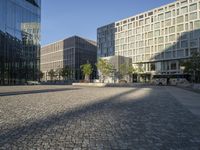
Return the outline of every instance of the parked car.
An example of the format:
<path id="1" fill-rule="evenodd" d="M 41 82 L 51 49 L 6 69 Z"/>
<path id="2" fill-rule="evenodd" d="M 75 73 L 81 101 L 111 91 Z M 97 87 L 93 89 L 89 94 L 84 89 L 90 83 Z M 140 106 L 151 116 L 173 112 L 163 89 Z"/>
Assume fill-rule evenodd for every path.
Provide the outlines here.
<path id="1" fill-rule="evenodd" d="M 29 85 L 40 85 L 40 82 L 36 81 L 27 81 L 26 84 Z"/>

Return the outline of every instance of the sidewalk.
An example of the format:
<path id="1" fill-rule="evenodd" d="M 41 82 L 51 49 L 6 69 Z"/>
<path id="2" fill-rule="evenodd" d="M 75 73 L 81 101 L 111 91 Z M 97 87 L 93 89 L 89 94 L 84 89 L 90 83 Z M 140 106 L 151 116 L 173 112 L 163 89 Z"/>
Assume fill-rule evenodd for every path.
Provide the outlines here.
<path id="1" fill-rule="evenodd" d="M 188 90 L 186 90 L 179 88 L 173 87 L 169 87 L 171 88 L 167 88 L 167 91 L 173 96 L 182 104 L 187 108 L 194 114 L 200 117 L 200 93 L 195 93 Z"/>
<path id="2" fill-rule="evenodd" d="M 178 85 L 177 87 L 181 88 L 182 89 L 191 91 L 196 93 L 200 93 L 200 84 L 191 84 L 187 86 Z"/>

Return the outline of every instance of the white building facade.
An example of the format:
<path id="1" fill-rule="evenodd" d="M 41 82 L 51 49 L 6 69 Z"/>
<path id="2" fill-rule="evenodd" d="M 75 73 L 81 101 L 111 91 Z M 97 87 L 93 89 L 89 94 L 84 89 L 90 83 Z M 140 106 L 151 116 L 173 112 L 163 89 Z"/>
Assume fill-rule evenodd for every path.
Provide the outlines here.
<path id="1" fill-rule="evenodd" d="M 132 58 L 132 62 L 135 67 L 142 65 L 143 70 L 148 73 L 159 74 L 174 74 L 181 73 L 181 62 L 186 60 L 191 57 L 194 52 L 200 52 L 200 0 L 178 0 L 174 2 L 158 8 L 124 19 L 99 28 L 97 30 L 97 35 L 98 57 L 106 57 L 116 55 L 128 57 Z"/>

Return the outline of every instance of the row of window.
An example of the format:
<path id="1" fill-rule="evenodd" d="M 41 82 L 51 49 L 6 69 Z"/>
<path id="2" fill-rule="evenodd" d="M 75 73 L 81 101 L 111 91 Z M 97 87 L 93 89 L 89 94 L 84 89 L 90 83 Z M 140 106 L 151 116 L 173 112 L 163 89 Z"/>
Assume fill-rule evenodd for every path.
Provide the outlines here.
<path id="1" fill-rule="evenodd" d="M 143 41 L 138 42 L 129 44 L 125 44 L 121 45 L 115 47 L 115 51 L 123 51 L 125 50 L 137 48 L 138 49 L 144 49 L 148 50 L 151 47 L 156 50 L 158 49 L 158 51 L 169 50 L 174 50 L 182 48 L 194 47 L 198 47 L 200 44 L 200 38 L 199 41 L 196 37 L 196 39 L 191 39 L 190 41 L 186 40 L 182 40 L 177 42 L 171 42 L 163 44 L 161 44 L 157 43 L 161 41 L 159 41 L 158 40 L 157 38 L 155 41 L 156 44 L 153 43 L 153 40 L 149 40 L 144 43 Z M 145 53 L 148 53 L 148 51 L 146 52 L 145 50 Z M 160 40 L 162 39 L 162 37 L 159 39 Z M 142 51 L 139 52 L 142 53 Z M 172 38 L 174 38 L 173 36 Z"/>
<path id="2" fill-rule="evenodd" d="M 127 20 L 124 20 L 118 23 L 116 23 L 116 27 L 125 27 L 123 26 L 127 27 L 127 25 L 124 25 L 130 22 L 137 25 L 138 24 L 142 25 L 144 24 L 148 24 L 152 22 L 158 21 L 162 21 L 162 20 L 177 16 L 180 16 L 178 15 L 182 14 L 195 11 L 198 9 L 198 4 L 199 4 L 199 10 L 200 8 L 200 3 L 195 3 L 193 4 L 192 4 L 188 6 L 184 6 L 180 8 L 175 9 L 175 7 L 173 7 L 173 10 L 167 11 L 167 10 L 166 8 L 165 12 L 163 8 L 160 8 L 158 12 L 161 14 L 156 14 L 156 10 L 153 17 L 150 15 L 153 15 L 153 13 L 149 13 L 152 14 L 147 16 L 147 15 L 145 14 L 135 17 L 132 18 Z M 142 19 L 144 18 L 144 16 L 149 18 Z M 151 17 L 147 17 L 149 16 L 151 16 Z"/>
<path id="3" fill-rule="evenodd" d="M 116 33 L 116 37 L 118 38 L 126 36 L 134 35 L 135 34 L 139 34 L 155 30 L 162 29 L 171 28 L 171 26 L 174 27 L 176 27 L 173 25 L 177 24 L 177 31 L 179 32 L 184 29 L 183 28 L 184 17 L 185 19 L 185 25 L 186 30 L 191 30 L 200 28 L 200 21 L 198 18 L 197 12 L 193 12 L 195 13 L 190 14 L 190 18 L 188 18 L 188 15 L 178 17 L 177 19 L 169 19 L 165 21 L 161 22 L 157 22 L 157 23 L 140 27 L 138 27 L 134 29 L 130 29 L 123 32 L 118 32 Z M 193 20 L 196 20 L 194 23 L 193 24 Z M 102 36 L 102 39 L 105 39 L 105 37 L 103 38 Z M 189 26 L 189 22 L 190 24 L 190 29 Z M 174 31 L 175 33 L 175 30 Z"/>
<path id="4" fill-rule="evenodd" d="M 159 53 L 151 54 L 134 54 L 133 56 L 133 52 L 135 51 L 125 51 L 116 53 L 116 55 L 118 55 L 130 57 L 132 58 L 133 63 L 142 62 L 143 60 L 143 62 L 152 60 L 153 62 L 153 60 L 166 59 L 170 59 L 181 58 L 188 57 L 194 53 L 195 51 L 199 51 L 198 50 L 197 48 L 191 48 L 193 49 L 188 50 L 190 49 L 182 49 L 175 51 L 168 51 Z"/>

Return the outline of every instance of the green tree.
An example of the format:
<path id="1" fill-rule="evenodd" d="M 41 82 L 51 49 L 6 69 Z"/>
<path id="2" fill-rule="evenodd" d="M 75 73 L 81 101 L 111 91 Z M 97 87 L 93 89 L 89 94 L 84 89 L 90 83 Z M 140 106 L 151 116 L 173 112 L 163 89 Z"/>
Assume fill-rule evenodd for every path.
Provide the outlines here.
<path id="1" fill-rule="evenodd" d="M 191 58 L 187 61 L 182 63 L 182 64 L 180 65 L 185 67 L 184 72 L 185 73 L 191 74 L 194 82 L 200 82 L 200 53 L 198 52 L 197 52 L 193 54 Z"/>
<path id="2" fill-rule="evenodd" d="M 91 73 L 92 75 L 93 70 L 92 65 L 88 62 L 85 64 L 81 65 L 81 70 L 85 77 L 85 80 L 88 81 L 89 81 L 90 77 Z"/>
<path id="3" fill-rule="evenodd" d="M 56 75 L 59 79 L 59 81 L 62 75 L 62 68 L 57 68 L 55 72 Z"/>
<path id="4" fill-rule="evenodd" d="M 142 68 L 142 63 L 139 63 L 138 65 L 137 72 L 139 73 L 143 73 L 144 71 L 143 66 Z"/>
<path id="5" fill-rule="evenodd" d="M 130 65 L 129 65 L 128 69 L 128 73 L 129 75 L 136 74 L 137 70 L 134 68 L 132 64 Z"/>
<path id="6" fill-rule="evenodd" d="M 61 75 L 65 81 L 67 79 L 67 77 L 68 79 L 71 74 L 71 68 L 69 66 L 65 66 L 65 67 L 61 69 Z"/>
<path id="7" fill-rule="evenodd" d="M 96 65 L 101 74 L 102 80 L 103 83 L 104 81 L 106 76 L 109 76 L 110 74 L 113 70 L 113 66 L 105 60 L 103 59 L 99 59 Z"/>
<path id="8" fill-rule="evenodd" d="M 44 77 L 44 73 L 41 71 L 39 71 L 38 73 L 39 77 L 39 81 L 40 80 Z"/>
<path id="9" fill-rule="evenodd" d="M 50 75 L 50 79 L 52 82 L 55 76 L 56 76 L 56 72 L 52 69 L 48 72 L 49 77 Z"/>
<path id="10" fill-rule="evenodd" d="M 129 67 L 127 63 L 123 63 L 125 64 L 121 64 L 119 68 L 120 78 L 121 79 L 123 79 L 127 74 L 128 76 L 128 69 Z"/>
<path id="11" fill-rule="evenodd" d="M 133 64 L 125 63 L 120 65 L 119 72 L 120 76 L 118 76 L 122 79 L 126 76 L 127 76 L 129 81 L 130 81 L 130 76 L 132 76 L 132 74 L 136 72 L 136 69 L 131 65 Z"/>

